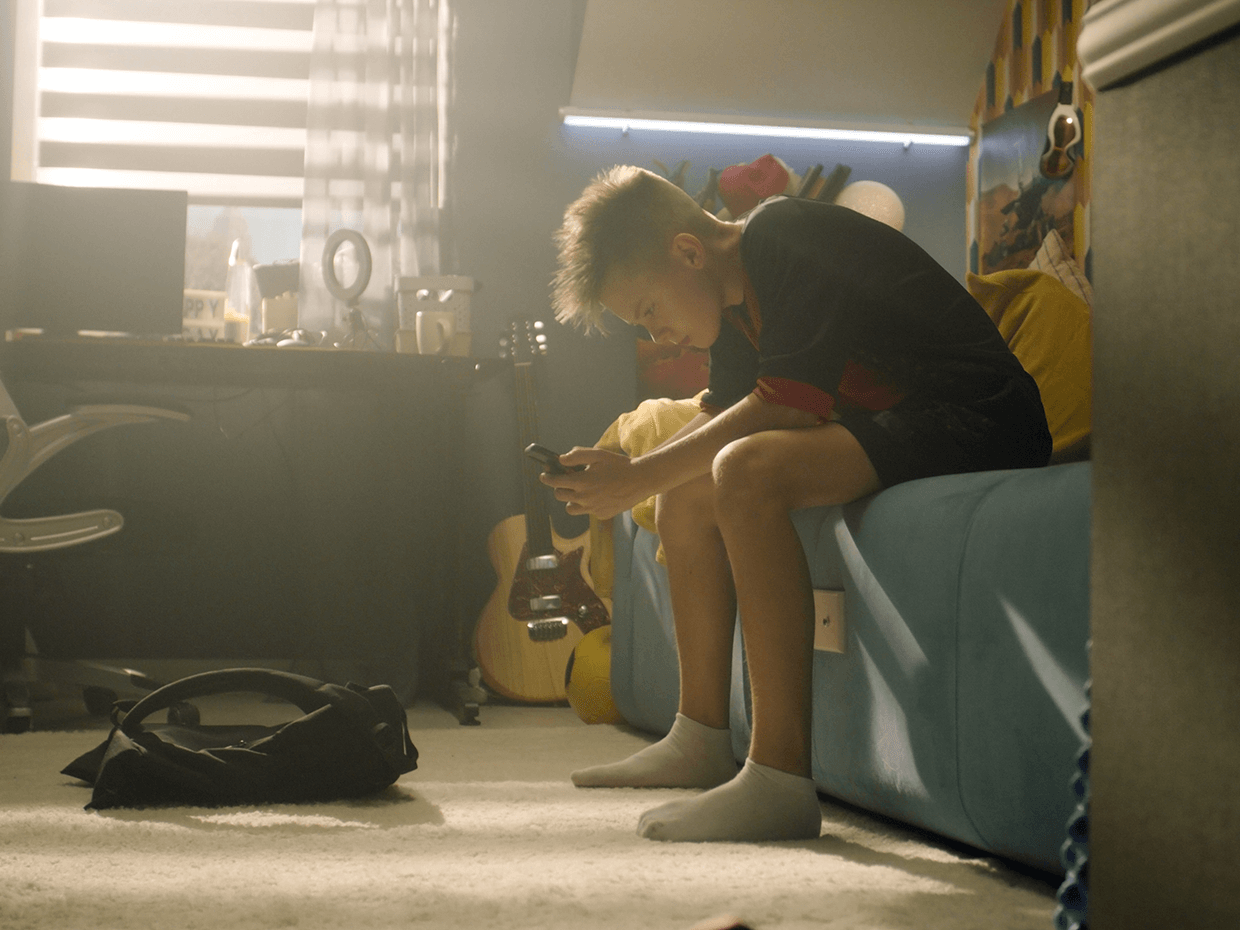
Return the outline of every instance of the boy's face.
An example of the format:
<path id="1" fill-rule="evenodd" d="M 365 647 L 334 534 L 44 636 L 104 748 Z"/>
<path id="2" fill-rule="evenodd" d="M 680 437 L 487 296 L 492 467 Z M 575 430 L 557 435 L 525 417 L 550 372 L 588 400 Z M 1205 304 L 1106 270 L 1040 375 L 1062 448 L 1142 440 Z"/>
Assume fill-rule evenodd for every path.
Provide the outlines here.
<path id="1" fill-rule="evenodd" d="M 681 233 L 673 240 L 670 257 L 657 268 L 628 274 L 618 272 L 610 275 L 600 293 L 603 304 L 615 315 L 629 324 L 646 327 L 656 343 L 706 349 L 718 339 L 724 306 L 721 286 L 708 271 L 705 251 L 696 237 Z"/>

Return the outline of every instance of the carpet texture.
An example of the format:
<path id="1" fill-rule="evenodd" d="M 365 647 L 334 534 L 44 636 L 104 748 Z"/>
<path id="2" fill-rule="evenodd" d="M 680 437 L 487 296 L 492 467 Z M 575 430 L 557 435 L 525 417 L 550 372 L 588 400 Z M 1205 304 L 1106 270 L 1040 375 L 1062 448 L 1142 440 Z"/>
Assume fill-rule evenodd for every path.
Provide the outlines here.
<path id="1" fill-rule="evenodd" d="M 1054 905 L 1054 883 L 927 835 L 824 800 L 824 834 L 815 841 L 765 844 L 663 844 L 635 836 L 641 812 L 689 791 L 576 788 L 567 779 L 572 769 L 619 758 L 649 743 L 651 738 L 623 728 L 584 725 L 567 708 L 483 707 L 479 727 L 462 727 L 440 708 L 420 705 L 409 712 L 411 734 L 421 754 L 419 768 L 377 797 L 348 803 L 247 808 L 86 812 L 89 788 L 58 773 L 61 767 L 102 740 L 105 729 L 79 729 L 0 736 L 0 926 L 8 930 L 159 928 L 490 928 L 686 930 L 713 915 L 734 914 L 758 930 L 815 927 L 938 930 L 1050 930 Z M 235 696 L 200 701 L 204 723 L 242 722 L 271 723 L 289 716 L 282 706 Z"/>

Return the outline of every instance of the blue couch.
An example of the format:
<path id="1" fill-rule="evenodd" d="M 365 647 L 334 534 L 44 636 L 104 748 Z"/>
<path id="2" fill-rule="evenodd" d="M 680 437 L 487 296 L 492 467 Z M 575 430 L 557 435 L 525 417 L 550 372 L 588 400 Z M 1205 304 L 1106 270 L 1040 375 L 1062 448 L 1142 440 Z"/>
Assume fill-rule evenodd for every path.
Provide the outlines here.
<path id="1" fill-rule="evenodd" d="M 977 473 L 908 482 L 844 507 L 806 509 L 794 515 L 817 588 L 845 591 L 845 651 L 814 653 L 813 776 L 822 793 L 1026 864 L 1061 875 L 1060 851 L 1077 799 L 1069 787 L 1085 737 L 1080 715 L 1087 709 L 1089 610 L 1090 464 L 1083 462 L 1039 469 Z M 662 735 L 670 729 L 678 701 L 677 660 L 665 569 L 655 559 L 658 539 L 625 516 L 616 520 L 611 688 L 618 708 L 631 725 Z M 739 623 L 732 688 L 732 729 L 737 760 L 746 755 L 751 723 Z"/>

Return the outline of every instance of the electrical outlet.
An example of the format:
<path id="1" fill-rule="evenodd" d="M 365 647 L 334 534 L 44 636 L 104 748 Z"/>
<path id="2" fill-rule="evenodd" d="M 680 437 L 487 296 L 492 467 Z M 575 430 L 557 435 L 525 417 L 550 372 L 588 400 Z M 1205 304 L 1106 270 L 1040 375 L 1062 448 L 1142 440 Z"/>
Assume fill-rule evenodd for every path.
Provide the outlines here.
<path id="1" fill-rule="evenodd" d="M 815 609 L 815 621 L 814 650 L 841 653 L 845 652 L 844 591 L 815 589 L 813 593 Z"/>

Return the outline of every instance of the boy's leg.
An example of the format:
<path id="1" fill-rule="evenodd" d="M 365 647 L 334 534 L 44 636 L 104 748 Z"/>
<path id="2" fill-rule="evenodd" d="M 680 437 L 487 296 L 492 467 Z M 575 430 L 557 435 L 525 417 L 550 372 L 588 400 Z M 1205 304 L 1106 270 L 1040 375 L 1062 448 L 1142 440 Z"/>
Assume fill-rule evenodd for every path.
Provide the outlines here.
<path id="1" fill-rule="evenodd" d="M 801 507 L 843 503 L 876 491 L 881 486 L 868 459 L 852 434 L 836 423 L 808 429 L 761 432 L 732 444 L 716 459 L 715 475 L 718 522 L 729 555 L 743 627 L 753 703 L 753 732 L 748 762 L 739 778 L 706 794 L 647 812 L 638 831 L 651 838 L 694 840 L 753 840 L 816 837 L 820 828 L 820 811 L 810 769 L 810 723 L 812 671 L 813 601 L 805 554 L 791 520 L 791 512 Z"/>
<path id="2" fill-rule="evenodd" d="M 728 725 L 730 679 L 736 606 L 726 552 L 715 520 L 714 487 L 709 475 L 660 496 L 655 517 L 666 558 L 679 658 L 680 680 L 680 709 L 671 732 L 663 740 L 622 761 L 574 772 L 571 779 L 580 787 L 713 787 L 734 778 L 737 770 Z"/>

